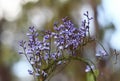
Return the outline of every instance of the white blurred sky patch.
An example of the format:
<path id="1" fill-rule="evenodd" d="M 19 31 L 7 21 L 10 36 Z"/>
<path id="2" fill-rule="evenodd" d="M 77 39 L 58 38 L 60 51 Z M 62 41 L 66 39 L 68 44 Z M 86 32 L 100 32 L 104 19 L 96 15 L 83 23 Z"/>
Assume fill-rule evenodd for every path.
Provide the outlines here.
<path id="1" fill-rule="evenodd" d="M 25 57 L 22 57 L 21 61 L 19 61 L 19 62 L 14 64 L 12 71 L 13 71 L 14 75 L 18 76 L 18 78 L 22 81 L 28 81 L 26 80 L 31 81 L 33 79 L 32 75 L 29 75 L 28 71 L 29 70 L 27 69 L 32 70 L 32 68 L 28 62 Z M 22 79 L 24 80 L 21 80 Z"/>
<path id="2" fill-rule="evenodd" d="M 30 11 L 28 14 L 28 18 L 30 19 L 28 19 L 31 24 L 37 28 L 43 28 L 43 26 L 44 26 L 46 22 L 48 22 L 52 19 L 54 14 L 52 10 L 53 9 L 51 9 L 47 7 L 37 7 L 35 8 L 34 8 L 31 10 Z"/>
<path id="3" fill-rule="evenodd" d="M 104 14 L 102 12 L 100 13 L 104 15 L 101 15 L 99 18 L 101 19 L 99 19 L 101 23 L 102 21 L 104 22 L 100 24 L 105 24 L 109 22 L 110 22 L 114 23 L 115 29 L 115 30 L 112 34 L 111 40 L 109 42 L 113 48 L 120 50 L 120 24 L 119 26 L 120 22 L 120 0 L 102 0 L 102 5 L 104 10 Z"/>
<path id="4" fill-rule="evenodd" d="M 22 12 L 22 6 L 27 3 L 30 2 L 36 2 L 39 0 L 0 0 L 0 20 L 3 18 L 9 21 L 13 21 L 20 17 L 20 16 Z"/>
<path id="5" fill-rule="evenodd" d="M 102 5 L 103 3 L 104 10 L 108 16 L 106 17 L 110 20 L 112 20 L 112 22 L 116 23 L 120 22 L 120 0 L 101 0 L 103 1 Z"/>
<path id="6" fill-rule="evenodd" d="M 1 11 L 0 12 L 2 16 L 2 18 L 4 18 L 9 21 L 15 20 L 15 19 L 19 17 L 16 17 L 20 14 L 22 6 L 21 5 L 21 1 L 23 0 L 0 0 L 0 6 L 1 10 L 0 8 Z"/>

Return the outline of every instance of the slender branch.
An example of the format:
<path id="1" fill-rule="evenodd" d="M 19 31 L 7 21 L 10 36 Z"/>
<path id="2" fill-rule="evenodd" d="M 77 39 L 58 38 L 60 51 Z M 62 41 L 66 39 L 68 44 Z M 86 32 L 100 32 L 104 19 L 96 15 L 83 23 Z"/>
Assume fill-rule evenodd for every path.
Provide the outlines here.
<path id="1" fill-rule="evenodd" d="M 49 65 L 45 70 L 48 70 L 58 62 L 61 61 L 74 60 L 82 61 L 83 62 L 90 67 L 92 73 L 94 78 L 94 81 L 96 81 L 96 77 L 94 72 L 91 66 L 88 62 L 86 58 L 85 60 L 84 58 L 69 56 L 71 57 L 69 57 L 65 58 L 67 57 L 62 57 L 58 59 L 50 64 Z M 48 74 L 48 76 L 49 76 L 49 75 Z"/>
<path id="2" fill-rule="evenodd" d="M 25 52 L 25 48 L 24 50 L 24 54 L 32 68 L 33 68 L 34 72 L 36 72 L 36 71 L 33 65 L 31 64 L 29 59 L 26 53 Z M 33 74 L 34 78 L 34 80 L 36 80 L 37 81 L 35 77 L 35 74 Z"/>

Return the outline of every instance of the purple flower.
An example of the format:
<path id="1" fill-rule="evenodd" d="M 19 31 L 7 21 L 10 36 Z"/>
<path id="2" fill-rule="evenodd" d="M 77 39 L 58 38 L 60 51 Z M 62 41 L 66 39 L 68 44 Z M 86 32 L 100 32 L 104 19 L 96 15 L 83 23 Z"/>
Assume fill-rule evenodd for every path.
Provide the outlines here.
<path id="1" fill-rule="evenodd" d="M 27 49 L 26 52 L 26 54 L 33 54 L 33 50 L 31 49 Z"/>
<path id="2" fill-rule="evenodd" d="M 57 63 L 58 65 L 62 64 L 62 61 L 60 61 Z"/>
<path id="3" fill-rule="evenodd" d="M 55 60 L 56 60 L 57 54 L 58 53 L 52 53 L 51 56 L 52 59 Z"/>
<path id="4" fill-rule="evenodd" d="M 33 25 L 33 27 L 29 27 L 29 31 L 32 33 L 36 32 L 36 29 L 34 27 Z"/>
<path id="5" fill-rule="evenodd" d="M 18 51 L 18 54 L 25 54 L 21 51 Z"/>
<path id="6" fill-rule="evenodd" d="M 33 71 L 32 70 L 28 70 L 29 74 L 32 75 L 33 75 Z"/>
<path id="7" fill-rule="evenodd" d="M 56 32 L 54 35 L 55 43 L 57 47 L 57 48 L 61 50 L 62 48 L 62 50 L 65 49 L 69 49 L 73 50 L 77 49 L 78 46 L 83 43 L 83 38 L 87 37 L 86 36 L 87 30 L 88 30 L 86 26 L 86 22 L 84 20 L 82 27 L 78 28 L 75 27 L 71 20 L 67 20 L 69 19 L 66 17 L 62 19 L 63 23 L 64 24 L 62 24 L 57 27 L 57 25 L 55 25 L 54 30 L 55 28 Z"/>
<path id="8" fill-rule="evenodd" d="M 96 54 L 96 57 L 102 57 L 107 56 L 107 53 L 105 51 L 101 50 Z"/>
<path id="9" fill-rule="evenodd" d="M 40 76 L 40 74 L 39 73 L 35 73 L 35 76 Z"/>
<path id="10" fill-rule="evenodd" d="M 85 71 L 86 72 L 90 72 L 91 70 L 91 69 L 95 69 L 94 65 L 90 66 L 87 65 Z M 90 68 L 90 67 L 91 67 L 92 68 Z"/>
<path id="11" fill-rule="evenodd" d="M 22 48 L 26 49 L 26 45 L 25 47 L 26 41 L 23 41 L 23 40 L 19 42 L 19 44 Z"/>
<path id="12" fill-rule="evenodd" d="M 45 71 L 42 71 L 42 74 L 44 77 L 48 75 L 47 74 Z"/>
<path id="13" fill-rule="evenodd" d="M 48 54 L 45 54 L 44 57 L 45 60 L 48 60 L 49 56 Z"/>

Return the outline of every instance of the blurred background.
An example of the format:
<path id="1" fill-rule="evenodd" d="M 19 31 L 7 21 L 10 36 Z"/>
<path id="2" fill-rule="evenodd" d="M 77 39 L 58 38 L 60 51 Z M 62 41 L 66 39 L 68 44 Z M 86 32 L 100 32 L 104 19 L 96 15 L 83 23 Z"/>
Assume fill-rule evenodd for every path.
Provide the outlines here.
<path id="1" fill-rule="evenodd" d="M 119 26 L 120 20 L 120 0 L 0 0 L 0 81 L 33 81 L 33 77 L 28 74 L 27 70 L 31 68 L 29 64 L 24 56 L 18 55 L 17 50 L 21 49 L 18 44 L 18 40 L 26 39 L 26 36 L 25 36 L 29 26 L 34 26 L 39 30 L 47 30 L 45 29 L 53 30 L 53 23 L 56 21 L 60 21 L 62 18 L 67 16 L 79 27 L 81 26 L 81 22 L 84 18 L 83 14 L 87 11 L 89 12 L 90 17 L 94 18 L 90 25 L 90 29 L 91 35 L 97 38 L 105 47 L 108 52 L 111 53 L 112 49 L 116 49 L 118 52 L 120 49 L 120 24 Z M 85 65 L 76 61 L 73 61 L 62 71 L 56 74 L 51 80 L 52 81 L 87 81 L 86 78 L 84 70 L 85 69 Z M 112 57 L 112 60 L 108 60 L 108 58 L 105 58 L 99 62 L 98 66 L 100 73 L 98 77 L 98 81 L 120 81 L 120 56 L 118 56 L 117 63 L 118 64 L 114 64 L 115 58 L 116 57 Z M 94 55 L 98 48 L 100 48 L 99 45 L 98 45 L 94 43 L 92 48 L 89 44 L 86 48 L 84 57 L 93 59 L 91 60 L 95 62 L 95 55 Z"/>

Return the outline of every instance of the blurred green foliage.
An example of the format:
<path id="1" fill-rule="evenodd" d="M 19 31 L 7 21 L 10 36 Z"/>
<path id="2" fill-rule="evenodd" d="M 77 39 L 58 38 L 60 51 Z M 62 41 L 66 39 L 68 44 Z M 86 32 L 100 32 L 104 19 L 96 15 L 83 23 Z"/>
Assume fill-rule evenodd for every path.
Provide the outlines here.
<path id="1" fill-rule="evenodd" d="M 4 64 L 8 66 L 12 67 L 14 63 L 18 62 L 20 60 L 20 56 L 15 53 L 17 52 L 13 51 L 15 50 L 6 45 L 3 45 L 2 48 L 2 58 L 1 59 Z"/>

